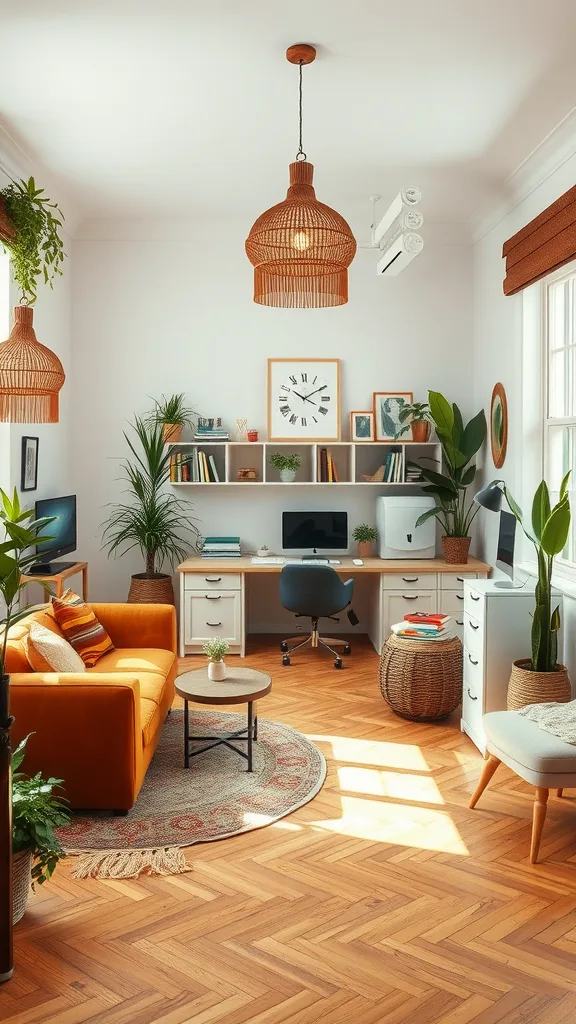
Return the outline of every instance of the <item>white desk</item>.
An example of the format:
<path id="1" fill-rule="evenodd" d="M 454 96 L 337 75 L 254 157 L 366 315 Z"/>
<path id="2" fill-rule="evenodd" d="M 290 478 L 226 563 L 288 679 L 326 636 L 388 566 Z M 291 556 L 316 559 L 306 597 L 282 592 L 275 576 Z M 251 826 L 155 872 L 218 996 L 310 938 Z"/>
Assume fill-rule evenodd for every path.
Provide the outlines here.
<path id="1" fill-rule="evenodd" d="M 458 634 L 463 630 L 464 579 L 486 578 L 492 567 L 475 558 L 470 558 L 467 564 L 451 565 L 440 559 L 386 560 L 378 558 L 365 558 L 363 566 L 354 566 L 352 558 L 342 557 L 340 564 L 331 567 L 346 578 L 369 576 L 375 599 L 370 602 L 370 616 L 367 630 L 375 649 L 379 651 L 392 623 L 399 621 L 412 609 L 433 611 L 442 610 L 454 617 Z M 208 639 L 219 636 L 229 641 L 231 653 L 245 654 L 246 624 L 246 576 L 254 581 L 262 574 L 279 574 L 284 566 L 269 564 L 254 564 L 249 557 L 229 559 L 205 559 L 195 556 L 178 565 L 180 576 L 180 608 L 179 647 L 181 656 L 202 653 L 202 645 Z"/>

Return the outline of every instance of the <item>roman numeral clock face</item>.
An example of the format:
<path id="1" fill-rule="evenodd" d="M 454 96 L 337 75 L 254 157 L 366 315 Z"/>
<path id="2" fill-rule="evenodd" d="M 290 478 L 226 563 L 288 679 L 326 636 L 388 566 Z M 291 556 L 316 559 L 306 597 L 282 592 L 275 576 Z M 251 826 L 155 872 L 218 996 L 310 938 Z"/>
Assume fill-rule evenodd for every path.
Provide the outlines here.
<path id="1" fill-rule="evenodd" d="M 300 360 L 270 360 L 268 385 L 269 439 L 274 440 L 298 438 L 309 440 L 339 440 L 339 368 L 337 360 L 316 361 Z"/>

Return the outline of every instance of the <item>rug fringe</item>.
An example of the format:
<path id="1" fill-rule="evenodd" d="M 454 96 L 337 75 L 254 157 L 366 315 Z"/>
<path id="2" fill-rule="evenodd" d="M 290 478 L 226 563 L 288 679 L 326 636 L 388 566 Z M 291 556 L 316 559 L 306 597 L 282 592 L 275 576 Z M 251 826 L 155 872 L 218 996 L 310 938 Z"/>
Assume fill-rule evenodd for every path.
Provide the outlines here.
<path id="1" fill-rule="evenodd" d="M 167 847 L 154 850 L 121 850 L 80 854 L 76 857 L 72 875 L 77 879 L 95 878 L 106 879 L 136 878 L 142 873 L 162 875 L 175 875 L 192 870 L 192 865 L 188 862 L 182 849 L 178 847 Z"/>

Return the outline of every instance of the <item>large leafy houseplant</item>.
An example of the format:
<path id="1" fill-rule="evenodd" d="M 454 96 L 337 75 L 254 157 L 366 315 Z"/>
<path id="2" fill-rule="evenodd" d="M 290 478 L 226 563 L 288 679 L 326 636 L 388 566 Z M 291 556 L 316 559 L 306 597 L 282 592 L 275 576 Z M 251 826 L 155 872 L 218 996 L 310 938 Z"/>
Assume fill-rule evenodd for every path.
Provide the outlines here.
<path id="1" fill-rule="evenodd" d="M 57 204 L 44 195 L 44 190 L 37 188 L 34 178 L 14 180 L 0 191 L 0 203 L 3 207 L 11 230 L 2 234 L 0 241 L 4 249 L 10 256 L 13 276 L 29 303 L 33 304 L 37 296 L 37 279 L 41 276 L 45 283 L 53 287 L 54 276 L 62 274 L 62 264 L 66 254 L 60 234 L 64 217 Z"/>
<path id="2" fill-rule="evenodd" d="M 167 561 L 171 567 L 188 556 L 191 548 L 195 550 L 199 533 L 191 512 L 190 504 L 177 498 L 173 493 L 165 489 L 169 478 L 170 450 L 165 447 L 160 423 L 136 416 L 132 428 L 135 437 L 123 432 L 131 455 L 122 465 L 127 483 L 127 501 L 112 505 L 110 513 L 104 524 L 103 541 L 109 555 L 124 554 L 133 549 L 139 549 L 145 561 L 145 572 L 133 574 L 129 601 L 173 602 L 171 576 L 160 571 Z"/>
<path id="3" fill-rule="evenodd" d="M 168 397 L 163 395 L 161 399 L 154 399 L 154 408 L 147 420 L 148 424 L 156 422 L 162 425 L 164 441 L 174 443 L 180 440 L 183 427 L 193 427 L 195 411 L 186 405 L 185 394 L 179 393 Z"/>
<path id="4" fill-rule="evenodd" d="M 465 425 L 459 407 L 455 404 L 451 405 L 440 392 L 429 391 L 430 412 L 442 450 L 445 471 L 439 472 L 424 465 L 419 466 L 423 477 L 428 483 L 422 490 L 433 495 L 436 505 L 417 518 L 416 527 L 433 517 L 439 521 L 444 531 L 443 543 L 447 561 L 460 561 L 461 557 L 449 557 L 450 545 L 446 543 L 446 538 L 466 538 L 469 546 L 470 528 L 478 509 L 469 493 L 469 488 L 473 481 L 476 473 L 475 457 L 486 439 L 486 422 L 483 409 Z"/>
<path id="5" fill-rule="evenodd" d="M 29 853 L 32 859 L 32 881 L 42 884 L 49 879 L 59 860 L 65 856 L 65 852 L 53 830 L 67 823 L 70 817 L 70 811 L 65 801 L 53 792 L 61 785 L 62 780 L 53 778 L 44 779 L 40 773 L 30 778 L 19 770 L 25 755 L 26 737 L 17 747 L 12 757 L 12 854 Z"/>

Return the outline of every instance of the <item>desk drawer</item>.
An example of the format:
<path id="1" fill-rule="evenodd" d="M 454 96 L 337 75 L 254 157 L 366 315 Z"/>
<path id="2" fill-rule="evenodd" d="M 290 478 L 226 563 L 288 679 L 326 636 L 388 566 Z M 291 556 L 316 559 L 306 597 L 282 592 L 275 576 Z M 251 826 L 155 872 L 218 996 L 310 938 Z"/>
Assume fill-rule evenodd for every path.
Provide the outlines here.
<path id="1" fill-rule="evenodd" d="M 241 640 L 241 595 L 234 591 L 223 591 L 217 594 L 209 594 L 194 591 L 186 593 L 185 616 L 185 631 L 184 644 L 189 645 L 198 644 L 215 637 L 226 639 L 230 644 L 239 644 Z"/>
<path id="2" fill-rule="evenodd" d="M 464 572 L 460 574 L 450 573 L 439 573 L 440 589 L 451 591 L 463 591 L 464 579 L 476 579 L 476 573 L 470 572 L 468 573 Z"/>
<path id="3" fill-rule="evenodd" d="M 464 594 L 464 610 L 473 616 L 477 620 L 483 622 L 485 617 L 485 595 L 477 592 L 470 587 L 466 587 Z"/>
<path id="4" fill-rule="evenodd" d="M 185 573 L 185 591 L 193 591 L 234 590 L 241 590 L 241 574 L 218 571 L 211 571 L 208 569 L 201 573 Z"/>
<path id="5" fill-rule="evenodd" d="M 467 651 L 476 659 L 484 660 L 484 626 L 483 622 L 472 615 L 468 612 L 464 612 L 464 645 Z"/>
<path id="6" fill-rule="evenodd" d="M 406 571 L 400 573 L 382 573 L 382 588 L 385 590 L 390 590 L 406 592 L 415 591 L 431 591 L 437 589 L 437 573 L 421 573 Z"/>

